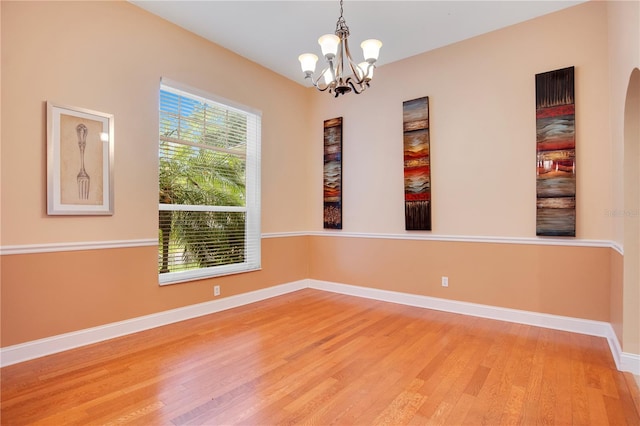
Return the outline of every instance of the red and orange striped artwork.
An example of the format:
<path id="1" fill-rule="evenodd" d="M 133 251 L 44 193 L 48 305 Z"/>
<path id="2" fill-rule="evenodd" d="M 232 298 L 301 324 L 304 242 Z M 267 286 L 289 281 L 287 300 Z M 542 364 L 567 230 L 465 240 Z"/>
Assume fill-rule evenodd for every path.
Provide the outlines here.
<path id="1" fill-rule="evenodd" d="M 428 96 L 403 102 L 403 134 L 404 156 L 404 184 L 405 206 L 405 230 L 431 230 L 431 190 L 430 157 L 429 108 L 429 101 Z"/>
<path id="2" fill-rule="evenodd" d="M 537 158 L 536 191 L 537 197 L 536 236 L 576 236 L 576 157 L 574 83 L 574 66 L 536 75 L 536 144 Z"/>

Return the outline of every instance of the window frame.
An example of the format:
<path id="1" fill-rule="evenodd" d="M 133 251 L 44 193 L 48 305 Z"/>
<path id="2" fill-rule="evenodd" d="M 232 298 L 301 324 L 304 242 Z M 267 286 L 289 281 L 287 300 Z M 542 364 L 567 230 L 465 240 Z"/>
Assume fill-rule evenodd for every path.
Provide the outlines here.
<path id="1" fill-rule="evenodd" d="M 253 120 L 253 127 L 248 126 L 245 155 L 245 206 L 216 206 L 210 205 L 158 204 L 158 212 L 168 210 L 234 212 L 245 212 L 245 254 L 243 262 L 174 272 L 158 273 L 159 285 L 167 285 L 202 279 L 261 270 L 261 151 L 262 115 L 261 111 L 166 78 L 162 78 L 158 90 L 158 129 L 160 129 L 160 116 L 161 112 L 160 97 L 160 91 L 165 90 L 189 98 L 218 105 L 229 110 L 234 110 L 247 114 L 248 120 Z M 195 145 L 210 149 L 210 147 L 185 141 L 184 145 Z M 162 136 L 158 135 L 158 156 L 160 153 Z M 171 143 L 184 144 L 173 138 L 165 138 Z M 159 238 L 158 243 L 158 255 L 161 255 L 161 242 Z M 224 149 L 212 149 L 212 151 L 224 151 Z M 161 162 L 158 158 L 158 172 Z M 249 132 L 249 128 L 255 128 L 253 132 Z M 160 183 L 160 175 L 157 182 Z"/>

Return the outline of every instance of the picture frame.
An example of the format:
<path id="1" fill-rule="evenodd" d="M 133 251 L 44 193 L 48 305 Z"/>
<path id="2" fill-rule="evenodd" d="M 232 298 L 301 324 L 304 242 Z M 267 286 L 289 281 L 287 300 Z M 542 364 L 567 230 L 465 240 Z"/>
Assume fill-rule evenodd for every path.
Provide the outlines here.
<path id="1" fill-rule="evenodd" d="M 405 222 L 405 231 L 432 231 L 431 209 L 432 205 L 431 188 L 430 124 L 429 113 L 429 96 L 423 97 L 403 102 L 403 128 L 404 172 Z"/>
<path id="2" fill-rule="evenodd" d="M 113 202 L 114 130 L 114 115 L 87 109 L 63 105 L 47 101 L 47 215 L 112 215 L 114 211 Z"/>
<path id="3" fill-rule="evenodd" d="M 576 237 L 577 180 L 576 169 L 576 150 L 575 69 L 572 65 L 571 67 L 535 74 L 536 107 L 536 236 L 565 237 Z"/>
<path id="4" fill-rule="evenodd" d="M 342 158 L 343 116 L 331 119 L 325 120 L 323 125 L 324 131 L 323 137 L 324 153 L 323 182 L 323 229 L 342 229 Z"/>

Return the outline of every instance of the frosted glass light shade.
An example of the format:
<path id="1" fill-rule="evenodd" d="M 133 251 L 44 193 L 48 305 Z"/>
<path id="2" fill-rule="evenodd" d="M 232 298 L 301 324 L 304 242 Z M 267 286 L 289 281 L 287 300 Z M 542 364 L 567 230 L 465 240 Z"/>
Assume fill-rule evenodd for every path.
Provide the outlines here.
<path id="1" fill-rule="evenodd" d="M 330 67 L 324 74 L 324 81 L 326 85 L 330 85 L 335 79 L 333 72 L 332 71 Z"/>
<path id="2" fill-rule="evenodd" d="M 379 40 L 373 39 L 369 39 L 361 42 L 361 47 L 363 51 L 365 61 L 369 62 L 370 60 L 375 62 L 378 58 L 379 54 L 380 47 L 381 49 L 382 44 Z"/>
<path id="3" fill-rule="evenodd" d="M 318 57 L 314 54 L 306 53 L 299 56 L 298 58 L 300 62 L 301 66 L 303 72 L 307 73 L 308 72 L 312 73 L 315 71 L 317 60 L 318 62 Z"/>
<path id="4" fill-rule="evenodd" d="M 318 39 L 318 42 L 321 47 L 322 52 L 324 56 L 328 58 L 332 58 L 336 56 L 338 51 L 338 47 L 340 42 L 340 38 L 334 34 L 325 34 Z"/>
<path id="5" fill-rule="evenodd" d="M 367 62 L 361 62 L 358 66 L 359 71 L 358 73 L 358 77 L 361 78 L 364 76 L 368 79 L 372 79 L 375 66 L 368 66 L 371 65 Z"/>

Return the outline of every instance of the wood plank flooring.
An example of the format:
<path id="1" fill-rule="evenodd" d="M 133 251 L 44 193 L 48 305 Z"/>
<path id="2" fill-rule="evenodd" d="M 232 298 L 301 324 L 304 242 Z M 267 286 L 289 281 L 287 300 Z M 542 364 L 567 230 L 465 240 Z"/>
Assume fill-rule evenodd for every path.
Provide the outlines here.
<path id="1" fill-rule="evenodd" d="M 633 379 L 616 370 L 605 339 L 523 325 L 464 316 L 307 289 L 265 301 L 18 364 L 1 369 L 1 425 L 104 425 L 127 424 L 150 425 L 293 425 L 298 424 L 341 425 L 639 425 L 638 392 Z"/>

